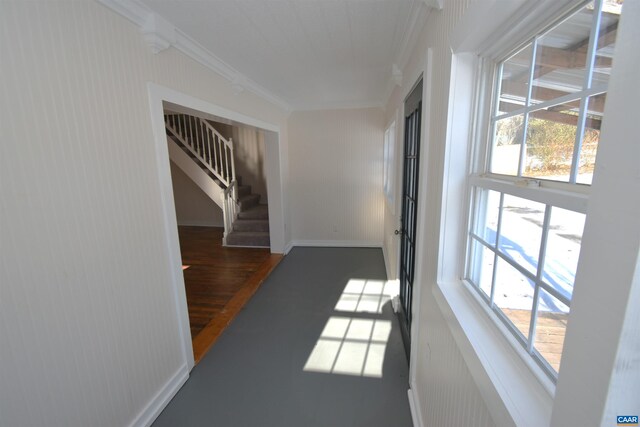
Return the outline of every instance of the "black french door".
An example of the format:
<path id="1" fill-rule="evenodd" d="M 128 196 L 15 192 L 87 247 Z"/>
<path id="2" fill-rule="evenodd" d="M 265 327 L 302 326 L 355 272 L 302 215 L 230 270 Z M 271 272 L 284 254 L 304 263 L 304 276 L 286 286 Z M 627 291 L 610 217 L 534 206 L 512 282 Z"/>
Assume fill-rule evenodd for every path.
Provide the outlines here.
<path id="1" fill-rule="evenodd" d="M 420 148 L 421 118 L 422 94 L 422 82 L 419 82 L 405 102 L 405 112 L 403 186 L 401 207 L 400 252 L 400 299 L 403 311 L 401 315 L 401 323 L 404 322 L 405 347 L 408 351 L 410 344 L 410 333 L 412 313 L 412 301 L 415 270 L 416 233 L 418 198 L 418 188 Z"/>

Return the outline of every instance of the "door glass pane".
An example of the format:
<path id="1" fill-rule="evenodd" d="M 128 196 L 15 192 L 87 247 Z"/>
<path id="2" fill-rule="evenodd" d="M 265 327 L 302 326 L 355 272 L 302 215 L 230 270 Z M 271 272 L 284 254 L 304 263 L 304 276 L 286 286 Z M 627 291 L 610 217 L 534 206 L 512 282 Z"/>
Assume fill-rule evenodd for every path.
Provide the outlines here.
<path id="1" fill-rule="evenodd" d="M 545 205 L 537 202 L 505 194 L 503 202 L 501 229 L 498 248 L 501 252 L 535 275 L 537 270 L 544 215 Z"/>
<path id="2" fill-rule="evenodd" d="M 606 98 L 606 92 L 595 96 L 589 97 L 584 131 L 579 160 L 579 167 L 576 182 L 582 184 L 591 184 L 595 165 L 597 151 L 599 143 L 601 122 L 602 120 Z"/>
<path id="3" fill-rule="evenodd" d="M 502 77 L 500 89 L 500 101 L 498 107 L 498 114 L 508 113 L 522 107 L 526 104 L 527 91 L 529 79 L 529 75 L 532 53 L 532 45 L 531 43 L 503 63 L 502 68 Z"/>
<path id="4" fill-rule="evenodd" d="M 537 315 L 535 336 L 534 343 L 534 348 L 551 366 L 557 372 L 559 371 L 564 341 L 569 311 L 570 308 L 541 288 L 539 294 L 539 302 Z"/>
<path id="5" fill-rule="evenodd" d="M 554 99 L 567 94 L 580 91 L 584 87 L 587 59 L 587 55 L 591 25 L 593 21 L 593 7 L 591 2 L 591 8 L 587 6 L 540 38 L 537 43 L 534 67 L 534 75 L 531 102 L 533 104 Z"/>
<path id="6" fill-rule="evenodd" d="M 543 280 L 552 287 L 569 299 L 572 295 L 580 250 L 585 220 L 584 214 L 559 208 L 553 206 L 551 215 L 547 243 L 543 273 Z"/>
<path id="7" fill-rule="evenodd" d="M 579 105 L 579 101 L 554 106 L 532 112 L 529 117 L 526 139 L 526 156 L 523 176 L 533 177 L 565 182 L 569 182 L 572 161 L 576 138 Z"/>
<path id="8" fill-rule="evenodd" d="M 495 133 L 491 156 L 491 172 L 501 174 L 516 176 L 518 175 L 518 170 L 520 154 L 520 149 L 523 139 L 523 131 L 524 115 L 521 114 L 503 119 L 497 120 L 495 124 Z"/>
<path id="9" fill-rule="evenodd" d="M 500 308 L 505 315 L 522 334 L 526 338 L 528 338 L 531 313 L 533 302 L 533 296 L 535 287 L 534 283 L 513 267 L 509 263 L 498 257 L 495 282 L 494 301 L 495 305 Z"/>
<path id="10" fill-rule="evenodd" d="M 491 245 L 495 245 L 497 232 L 497 227 L 500 205 L 500 193 L 495 191 L 476 188 L 476 202 L 475 221 L 474 232 Z"/>
<path id="11" fill-rule="evenodd" d="M 471 257 L 469 267 L 469 277 L 472 283 L 480 288 L 487 298 L 489 298 L 491 293 L 491 284 L 493 273 L 494 260 L 495 256 L 493 252 L 476 240 L 472 238 L 470 241 L 471 243 Z"/>

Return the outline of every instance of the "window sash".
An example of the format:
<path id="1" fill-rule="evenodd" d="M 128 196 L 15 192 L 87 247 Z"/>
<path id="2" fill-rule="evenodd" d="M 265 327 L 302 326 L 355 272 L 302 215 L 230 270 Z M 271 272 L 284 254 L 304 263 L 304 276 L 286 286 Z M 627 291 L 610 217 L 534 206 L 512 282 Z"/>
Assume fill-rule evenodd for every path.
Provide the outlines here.
<path id="1" fill-rule="evenodd" d="M 539 324 L 539 314 L 540 294 L 542 290 L 570 308 L 571 304 L 571 297 L 564 294 L 544 281 L 547 245 L 551 222 L 551 212 L 555 206 L 551 204 L 545 204 L 544 215 L 536 272 L 533 273 L 508 256 L 500 248 L 501 239 L 504 237 L 502 228 L 503 222 L 504 195 L 514 193 L 500 192 L 499 212 L 497 223 L 495 241 L 491 244 L 474 230 L 477 215 L 486 211 L 486 200 L 478 196 L 478 192 L 472 191 L 472 197 L 470 221 L 468 230 L 464 279 L 479 295 L 497 317 L 511 332 L 526 351 L 554 382 L 557 378 L 557 372 L 535 347 L 536 341 L 536 329 Z M 495 304 L 495 297 L 498 260 L 505 262 L 528 280 L 534 284 L 531 311 L 529 319 L 528 332 L 526 337 L 507 316 L 505 312 Z M 474 249 L 474 244 L 478 244 L 490 253 L 493 259 L 490 288 L 490 294 L 486 296 L 479 283 L 475 283 L 473 277 L 480 277 L 472 271 L 479 266 L 480 260 L 471 256 Z M 473 186 L 473 189 L 501 191 L 494 188 L 479 186 Z M 478 257 L 478 252 L 473 256 Z"/>
<path id="2" fill-rule="evenodd" d="M 539 103 L 531 104 L 531 95 L 533 84 L 538 40 L 558 27 L 575 13 L 583 8 L 589 2 L 585 2 L 579 7 L 573 9 L 562 18 L 533 37 L 498 62 L 493 63 L 493 80 L 494 84 L 490 112 L 490 132 L 485 141 L 487 157 L 482 169 L 484 173 L 501 176 L 491 172 L 491 164 L 494 146 L 496 123 L 499 120 L 520 115 L 524 116 L 522 141 L 520 141 L 520 152 L 516 177 L 522 177 L 525 163 L 528 121 L 530 113 L 560 104 L 571 102 L 580 101 L 575 138 L 571 162 L 571 169 L 568 183 L 575 187 L 581 184 L 576 185 L 578 176 L 579 160 L 587 115 L 589 97 L 608 92 L 608 84 L 592 85 L 595 60 L 602 13 L 602 0 L 594 0 L 593 22 L 591 24 L 586 60 L 586 70 L 583 83 L 582 90 Z M 530 43 L 532 44 L 526 99 L 524 106 L 502 114 L 498 114 L 498 107 L 500 103 L 500 96 L 503 64 L 515 53 Z"/>

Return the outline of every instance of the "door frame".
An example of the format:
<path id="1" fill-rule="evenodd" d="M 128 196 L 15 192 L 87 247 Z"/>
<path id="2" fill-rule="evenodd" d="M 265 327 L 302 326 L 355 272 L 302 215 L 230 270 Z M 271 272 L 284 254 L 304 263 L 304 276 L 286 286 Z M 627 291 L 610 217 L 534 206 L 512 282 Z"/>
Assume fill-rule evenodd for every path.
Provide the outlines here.
<path id="1" fill-rule="evenodd" d="M 430 291 L 429 287 L 425 285 L 425 270 L 423 262 L 426 246 L 426 232 L 427 189 L 429 170 L 429 148 L 428 144 L 431 126 L 431 108 L 433 65 L 433 49 L 428 47 L 425 51 L 424 60 L 421 67 L 417 67 L 407 81 L 414 82 L 403 93 L 401 107 L 402 127 L 401 134 L 404 138 L 404 100 L 408 97 L 419 81 L 423 80 L 420 146 L 420 169 L 418 187 L 420 194 L 418 204 L 418 216 L 416 226 L 416 232 L 417 238 L 415 254 L 416 259 L 412 306 L 413 318 L 411 332 L 411 342 L 409 372 L 410 398 L 412 398 L 412 391 L 417 389 L 417 379 L 416 362 L 418 354 L 428 354 L 425 340 L 422 334 L 424 313 L 422 313 L 424 294 Z M 400 244 L 396 249 L 398 277 L 400 266 Z M 401 201 L 399 196 L 396 201 L 396 209 L 401 209 Z M 404 143 L 403 145 L 399 157 L 404 158 Z M 399 172 L 402 173 L 401 167 Z"/>
<path id="2" fill-rule="evenodd" d="M 423 90 L 424 84 L 422 76 L 420 76 L 404 99 L 403 108 L 403 119 L 404 127 L 403 131 L 402 172 L 402 190 L 400 194 L 400 253 L 398 269 L 398 277 L 400 288 L 400 300 L 398 306 L 398 312 L 405 351 L 408 362 L 410 358 L 411 338 L 410 334 L 413 317 L 413 293 L 416 280 L 416 269 L 417 259 L 416 255 L 417 243 L 417 225 L 419 220 L 420 188 L 421 165 L 422 119 Z M 412 147 L 414 160 L 410 161 L 407 156 L 407 147 Z M 413 203 L 408 204 L 408 198 L 413 198 Z M 411 129 L 407 128 L 408 123 L 412 123 Z M 413 166 L 408 168 L 409 163 Z"/>
<path id="3" fill-rule="evenodd" d="M 194 367 L 194 361 L 185 286 L 183 274 L 176 215 L 164 118 L 164 101 L 263 130 L 265 137 L 265 169 L 267 177 L 267 189 L 269 196 L 269 222 L 271 237 L 271 253 L 284 253 L 285 242 L 283 190 L 283 180 L 281 163 L 282 149 L 279 126 L 259 120 L 157 84 L 149 82 L 147 86 L 149 99 L 151 123 L 154 137 L 154 147 L 164 223 L 164 232 L 168 261 L 168 269 L 167 274 L 171 277 L 180 341 L 177 345 L 181 347 L 184 363 L 189 373 Z"/>

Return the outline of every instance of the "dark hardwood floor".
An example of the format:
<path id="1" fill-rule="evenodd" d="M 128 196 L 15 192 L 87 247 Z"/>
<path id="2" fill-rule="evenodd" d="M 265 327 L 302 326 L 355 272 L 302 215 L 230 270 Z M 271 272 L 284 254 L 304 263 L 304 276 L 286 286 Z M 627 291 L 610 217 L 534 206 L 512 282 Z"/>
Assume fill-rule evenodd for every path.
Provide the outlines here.
<path id="1" fill-rule="evenodd" d="M 281 255 L 272 255 L 269 249 L 261 248 L 244 248 L 222 247 L 223 228 L 180 226 L 178 227 L 192 339 L 195 360 L 197 364 L 226 327 L 259 287 L 262 282 L 282 259 Z"/>

